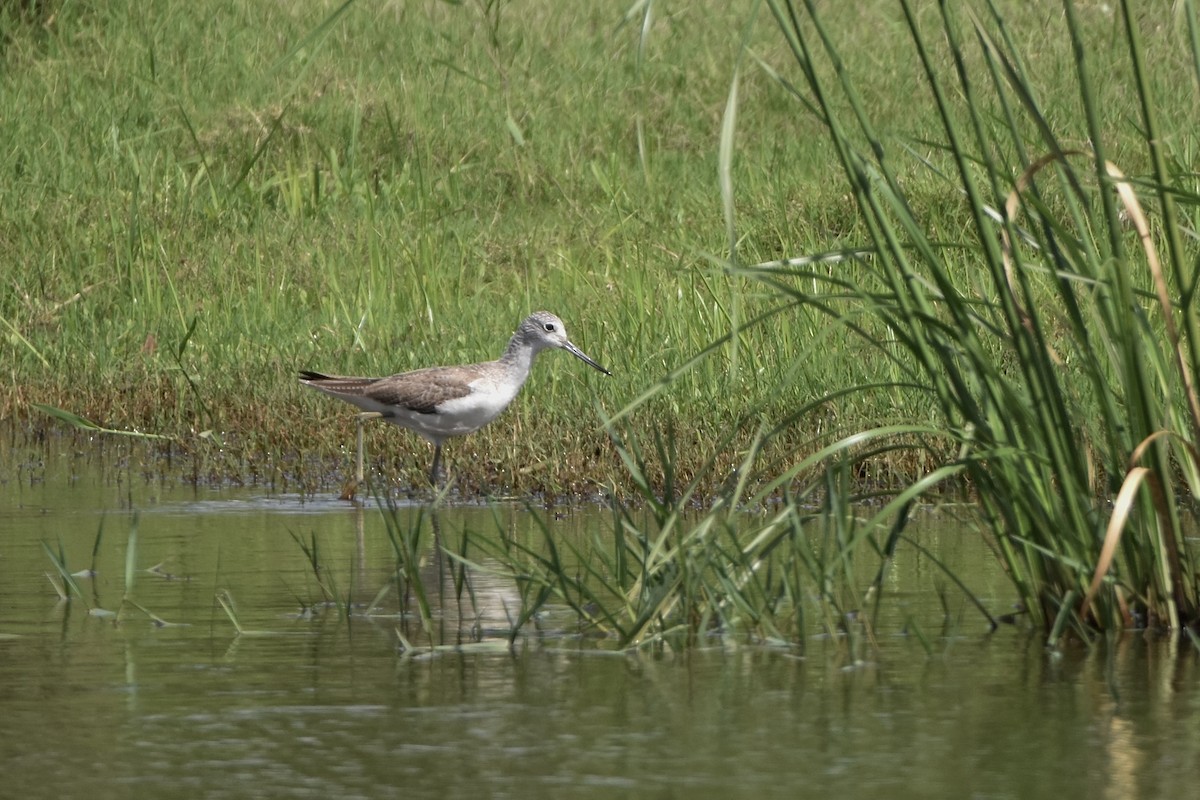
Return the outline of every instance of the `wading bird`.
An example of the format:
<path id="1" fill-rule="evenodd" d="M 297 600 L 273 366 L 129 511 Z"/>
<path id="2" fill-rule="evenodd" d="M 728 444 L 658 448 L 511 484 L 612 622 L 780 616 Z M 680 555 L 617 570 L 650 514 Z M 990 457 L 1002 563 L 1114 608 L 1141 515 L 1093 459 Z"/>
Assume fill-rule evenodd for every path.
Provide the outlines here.
<path id="1" fill-rule="evenodd" d="M 540 311 L 529 315 L 514 333 L 500 359 L 471 365 L 431 367 L 380 378 L 332 376 L 310 371 L 300 372 L 301 383 L 352 404 L 364 411 L 359 416 L 357 481 L 362 482 L 362 421 L 376 417 L 417 433 L 434 445 L 435 449 L 429 480 L 436 485 L 441 462 L 442 445 L 447 438 L 470 434 L 486 425 L 499 415 L 515 397 L 529 375 L 535 358 L 541 351 L 553 348 L 565 350 L 606 375 L 612 374 L 568 340 L 563 321 L 551 313 Z M 342 495 L 353 497 L 353 489 Z"/>

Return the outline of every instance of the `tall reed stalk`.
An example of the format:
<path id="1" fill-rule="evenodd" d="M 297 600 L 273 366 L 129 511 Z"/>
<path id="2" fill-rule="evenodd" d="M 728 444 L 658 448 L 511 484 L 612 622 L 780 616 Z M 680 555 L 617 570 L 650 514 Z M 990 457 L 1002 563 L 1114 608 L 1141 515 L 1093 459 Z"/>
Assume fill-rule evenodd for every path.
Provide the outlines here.
<path id="1" fill-rule="evenodd" d="M 772 287 L 784 309 L 813 308 L 881 352 L 898 370 L 886 386 L 911 407 L 933 404 L 936 422 L 909 440 L 915 448 L 938 436 L 955 456 L 942 469 L 969 482 L 979 500 L 989 545 L 994 547 L 1030 615 L 1055 641 L 1069 628 L 1088 638 L 1094 630 L 1146 625 L 1177 629 L 1200 622 L 1197 556 L 1185 542 L 1183 506 L 1200 487 L 1200 410 L 1193 379 L 1198 367 L 1197 254 L 1181 209 L 1200 207 L 1200 196 L 1181 172 L 1167 168 L 1174 156 L 1159 130 L 1165 99 L 1155 91 L 1134 3 L 1120 2 L 1114 23 L 1138 117 L 1137 148 L 1125 147 L 1120 159 L 1145 172 L 1127 178 L 1108 152 L 1116 134 L 1097 102 L 1097 81 L 1090 54 L 1097 42 L 1070 0 L 1062 5 L 1061 35 L 1071 39 L 1077 63 L 1071 88 L 1085 120 L 1087 143 L 1068 139 L 1059 128 L 1060 115 L 1039 100 L 1052 89 L 1031 70 L 999 3 L 900 3 L 914 58 L 942 126 L 937 141 L 898 143 L 879 134 L 860 89 L 872 76 L 848 74 L 821 4 L 808 0 L 766 0 L 796 66 L 773 76 L 801 101 L 803 124 L 815 117 L 833 149 L 870 240 L 837 264 L 803 259 L 729 268 Z M 944 178 L 946 202 L 962 204 L 963 231 L 934 230 L 908 194 L 906 179 L 914 163 Z M 1178 41 L 1200 65 L 1195 37 Z M 1183 3 L 1190 24 L 1195 19 L 1193 1 Z M 777 486 L 798 473 L 781 472 Z"/>

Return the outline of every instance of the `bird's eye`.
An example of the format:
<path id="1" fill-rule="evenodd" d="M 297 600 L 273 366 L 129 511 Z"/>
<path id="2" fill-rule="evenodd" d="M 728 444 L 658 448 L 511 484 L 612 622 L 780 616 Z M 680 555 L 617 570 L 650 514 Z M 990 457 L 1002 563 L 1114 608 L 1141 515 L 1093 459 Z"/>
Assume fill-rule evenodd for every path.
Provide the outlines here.
<path id="1" fill-rule="evenodd" d="M 547 332 L 554 332 L 555 328 L 554 323 L 548 322 L 544 324 L 544 330 Z"/>

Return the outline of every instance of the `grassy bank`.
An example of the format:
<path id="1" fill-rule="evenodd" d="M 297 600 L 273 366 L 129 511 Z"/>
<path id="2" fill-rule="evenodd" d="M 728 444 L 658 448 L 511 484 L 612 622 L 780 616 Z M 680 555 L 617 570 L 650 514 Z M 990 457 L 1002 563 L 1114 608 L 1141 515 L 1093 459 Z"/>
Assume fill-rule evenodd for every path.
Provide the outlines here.
<path id="1" fill-rule="evenodd" d="M 510 412 L 479 435 L 451 444 L 446 453 L 465 488 L 570 493 L 629 479 L 601 424 L 669 374 L 671 384 L 622 422 L 634 436 L 672 428 L 676 481 L 704 471 L 715 486 L 740 460 L 761 420 L 771 426 L 800 408 L 767 455 L 786 460 L 840 434 L 893 422 L 939 424 L 937 400 L 888 388 L 809 405 L 843 388 L 894 381 L 907 355 L 887 355 L 825 316 L 709 259 L 730 251 L 718 174 L 718 144 L 735 66 L 740 64 L 733 190 L 740 264 L 858 245 L 868 236 L 829 138 L 763 67 L 787 71 L 791 56 L 770 15 L 723 3 L 656 3 L 648 27 L 639 14 L 620 26 L 629 3 L 397 4 L 154 3 L 133 6 L 48 2 L 29 12 L 5 5 L 1 104 L 11 110 L 0 133 L 0 255 L 6 275 L 0 295 L 0 360 L 9 378 L 0 392 L 0 416 L 25 418 L 36 401 L 68 409 L 108 426 L 166 433 L 228 472 L 296 470 L 322 483 L 354 437 L 350 409 L 300 388 L 298 368 L 366 375 L 494 357 L 524 314 L 543 307 L 564 317 L 574 341 L 616 373 L 608 380 L 565 357 L 547 356 Z M 941 126 L 897 7 L 878 1 L 827 11 L 830 32 L 849 70 L 869 77 L 862 98 L 895 153 L 908 204 L 950 254 L 968 237 L 970 215 L 955 187 L 920 162 L 947 158 L 922 142 L 941 138 Z M 1085 142 L 1089 132 L 1076 96 L 1058 80 L 1075 62 L 1057 10 L 1020 7 L 1012 19 L 1064 141 Z M 1137 108 L 1118 58 L 1105 65 L 1114 19 L 1104 4 L 1083 4 L 1084 27 L 1094 43 L 1110 157 L 1131 175 L 1148 167 L 1131 124 Z M 367 442 L 377 467 L 395 479 L 419 484 L 431 453 L 417 437 L 374 425 Z M 1177 18 L 1146 28 L 1157 88 L 1169 93 L 1186 70 Z M 919 473 L 937 453 L 873 458 L 859 479 L 892 482 Z M 1184 171 L 1193 148 L 1189 105 L 1162 121 Z M 969 286 L 979 278 L 969 254 L 948 260 L 952 279 Z M 734 328 L 738 336 L 688 368 L 689 359 Z M 767 323 L 741 330 L 746 320 L 782 307 Z M 861 323 L 881 339 L 888 329 L 866 317 Z"/>

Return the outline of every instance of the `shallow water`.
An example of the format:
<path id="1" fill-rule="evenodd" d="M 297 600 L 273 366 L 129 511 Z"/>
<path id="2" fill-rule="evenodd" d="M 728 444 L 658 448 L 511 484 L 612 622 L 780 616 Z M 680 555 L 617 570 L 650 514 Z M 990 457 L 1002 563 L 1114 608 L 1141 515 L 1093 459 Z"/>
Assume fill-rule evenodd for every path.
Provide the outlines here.
<path id="1" fill-rule="evenodd" d="M 1038 637 L 1009 626 L 992 634 L 927 559 L 901 552 L 876 647 L 855 664 L 841 642 L 813 636 L 802 652 L 727 644 L 682 652 L 615 653 L 567 628 L 519 638 L 515 652 L 489 648 L 518 600 L 512 586 L 485 575 L 474 576 L 478 613 L 459 615 L 447 569 L 430 556 L 426 584 L 445 601 L 444 638 L 483 636 L 484 646 L 404 655 L 395 632 L 412 621 L 397 616 L 344 618 L 320 605 L 321 593 L 297 539 L 317 542 L 340 592 L 366 605 L 384 582 L 393 561 L 379 512 L 327 499 L 265 493 L 262 489 L 198 489 L 170 484 L 139 468 L 135 449 L 120 468 L 98 466 L 75 447 L 8 448 L 0 468 L 0 796 L 23 797 L 720 797 L 1059 798 L 1191 796 L 1200 759 L 1196 659 L 1189 647 L 1132 635 L 1094 649 L 1048 654 Z M 922 540 L 969 582 L 995 613 L 1006 612 L 1012 593 L 977 539 L 943 513 L 923 518 Z M 437 517 L 444 530 L 533 530 L 530 514 L 518 507 L 445 509 Z M 88 601 L 61 602 L 47 577 L 54 570 L 42 544 L 63 552 L 72 571 L 89 567 L 100 527 L 95 577 L 78 579 Z M 89 614 L 87 605 L 115 611 L 122 601 L 127 536 L 137 522 L 136 602 L 171 625 L 161 628 L 127 605 L 120 620 Z M 566 537 L 611 524 L 603 510 L 572 510 L 551 524 Z M 247 633 L 240 636 L 214 598 L 227 589 Z M 916 624 L 930 640 L 932 655 L 909 633 Z M 948 597 L 949 620 L 944 623 L 939 588 Z"/>

